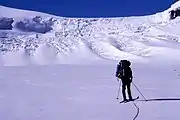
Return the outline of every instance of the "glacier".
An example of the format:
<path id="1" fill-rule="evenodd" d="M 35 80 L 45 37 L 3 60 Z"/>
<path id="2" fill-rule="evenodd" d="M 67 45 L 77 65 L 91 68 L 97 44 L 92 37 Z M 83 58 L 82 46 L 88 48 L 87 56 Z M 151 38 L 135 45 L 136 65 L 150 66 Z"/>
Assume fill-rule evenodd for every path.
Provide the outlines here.
<path id="1" fill-rule="evenodd" d="M 17 9 L 0 6 L 0 21 L 5 21 L 0 31 L 0 119 L 5 120 L 98 120 L 179 120 L 180 116 L 179 112 L 180 98 L 179 79 L 180 75 L 179 38 L 179 28 L 180 21 L 178 17 L 170 21 L 170 11 L 180 7 L 180 2 L 178 1 L 165 11 L 153 15 L 145 16 L 139 16 L 111 18 L 69 18 L 56 16 L 38 12 Z M 146 102 L 136 88 L 132 84 L 132 97 L 140 96 L 139 100 L 123 104 L 119 104 L 122 98 L 121 92 L 118 100 L 116 99 L 118 90 L 120 84 L 115 77 L 116 66 L 120 59 L 128 59 L 132 63 L 131 67 L 133 71 L 133 82 L 143 94 L 147 100 Z M 5 29 L 7 27 L 11 29 Z"/>
<path id="2" fill-rule="evenodd" d="M 179 54 L 179 28 L 180 21 L 178 16 L 175 20 L 170 20 L 170 11 L 179 7 L 180 7 L 180 2 L 177 2 L 168 9 L 162 12 L 151 15 L 145 16 L 120 17 L 114 18 L 73 18 L 61 17 L 33 11 L 22 10 L 0 6 L 0 10 L 1 18 L 6 18 L 13 19 L 12 30 L 0 30 L 0 65 L 13 65 L 44 64 L 51 64 L 72 63 L 80 63 L 85 60 L 87 61 L 91 61 L 104 59 L 111 60 L 128 59 L 136 61 L 143 60 L 143 61 L 156 60 L 154 59 L 160 60 L 164 59 L 170 61 L 174 58 L 174 60 L 179 61 L 180 59 L 173 57 Z M 76 62 L 73 61 L 72 58 L 77 59 Z M 91 57 L 86 54 L 87 52 Z M 15 58 L 17 59 L 10 59 Z"/>

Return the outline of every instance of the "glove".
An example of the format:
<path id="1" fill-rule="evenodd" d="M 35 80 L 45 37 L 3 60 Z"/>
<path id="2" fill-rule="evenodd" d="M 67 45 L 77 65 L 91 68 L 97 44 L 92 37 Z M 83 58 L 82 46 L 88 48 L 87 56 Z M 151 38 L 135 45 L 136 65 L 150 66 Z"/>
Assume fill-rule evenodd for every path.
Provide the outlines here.
<path id="1" fill-rule="evenodd" d="M 116 78 L 119 83 L 119 78 L 117 76 Z"/>
<path id="2" fill-rule="evenodd" d="M 130 78 L 130 84 L 132 82 L 132 78 Z"/>

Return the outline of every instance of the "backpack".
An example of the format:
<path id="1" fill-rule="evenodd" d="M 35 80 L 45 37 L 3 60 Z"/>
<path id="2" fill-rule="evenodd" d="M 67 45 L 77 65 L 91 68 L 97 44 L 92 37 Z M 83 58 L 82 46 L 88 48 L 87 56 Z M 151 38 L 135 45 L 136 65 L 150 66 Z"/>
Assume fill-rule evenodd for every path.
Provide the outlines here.
<path id="1" fill-rule="evenodd" d="M 116 72 L 116 77 L 117 77 L 121 79 L 124 77 L 127 77 L 126 72 L 126 68 L 130 66 L 131 64 L 131 62 L 127 60 L 120 60 L 119 64 L 117 65 Z"/>

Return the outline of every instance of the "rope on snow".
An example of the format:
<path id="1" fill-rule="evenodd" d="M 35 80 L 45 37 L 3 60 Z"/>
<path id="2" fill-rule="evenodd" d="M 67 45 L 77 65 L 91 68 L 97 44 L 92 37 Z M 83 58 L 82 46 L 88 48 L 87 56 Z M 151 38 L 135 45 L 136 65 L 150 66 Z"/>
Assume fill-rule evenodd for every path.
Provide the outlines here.
<path id="1" fill-rule="evenodd" d="M 140 109 L 139 108 L 135 103 L 134 101 L 133 103 L 136 108 L 137 108 L 137 112 L 134 118 L 132 119 L 135 120 L 136 120 L 137 116 L 138 117 Z"/>

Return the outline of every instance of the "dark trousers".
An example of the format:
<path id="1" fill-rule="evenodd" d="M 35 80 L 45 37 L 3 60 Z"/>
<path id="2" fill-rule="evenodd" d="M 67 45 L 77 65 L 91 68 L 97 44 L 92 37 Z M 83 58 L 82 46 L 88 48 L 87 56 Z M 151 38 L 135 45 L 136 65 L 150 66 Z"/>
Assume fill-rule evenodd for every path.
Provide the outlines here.
<path id="1" fill-rule="evenodd" d="M 126 86 L 127 88 L 127 92 L 130 100 L 131 98 L 132 100 L 131 92 L 131 88 L 130 90 L 131 84 L 132 83 L 122 83 L 122 91 L 123 99 L 126 100 Z"/>

